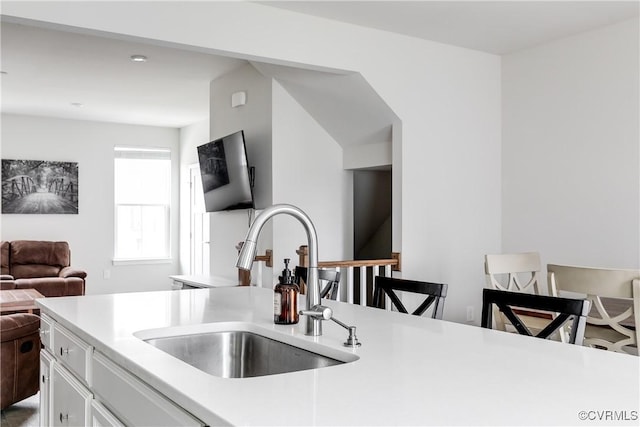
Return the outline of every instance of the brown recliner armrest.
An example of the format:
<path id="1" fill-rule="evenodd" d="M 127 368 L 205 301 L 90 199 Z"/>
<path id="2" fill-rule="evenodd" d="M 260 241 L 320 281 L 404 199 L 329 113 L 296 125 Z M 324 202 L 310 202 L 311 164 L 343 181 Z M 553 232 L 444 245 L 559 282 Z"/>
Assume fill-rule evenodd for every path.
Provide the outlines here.
<path id="1" fill-rule="evenodd" d="M 15 289 L 16 285 L 15 286 L 15 281 L 12 276 L 6 275 L 2 275 L 2 278 L 0 278 L 0 290 L 8 290 Z"/>
<path id="2" fill-rule="evenodd" d="M 32 314 L 22 313 L 18 313 L 14 314 L 0 316 L 0 328 L 1 334 L 0 338 L 1 342 L 11 341 L 20 338 L 27 336 L 33 333 L 38 333 L 40 324 L 40 320 L 38 316 Z"/>
<path id="3" fill-rule="evenodd" d="M 86 278 L 87 274 L 86 272 L 82 270 L 76 269 L 70 266 L 66 267 L 65 267 L 60 270 L 59 277 L 66 278 L 72 277 L 76 277 L 84 279 Z"/>
<path id="4" fill-rule="evenodd" d="M 84 289 L 85 283 L 84 279 L 76 277 L 63 278 L 59 277 L 52 277 L 48 278 L 15 279 L 15 285 L 17 289 L 24 289 L 31 288 L 36 290 L 45 297 L 69 296 L 84 295 Z"/>
<path id="5" fill-rule="evenodd" d="M 0 280 L 14 280 L 14 277 L 10 275 L 5 274 L 1 274 L 3 275 L 0 275 Z"/>

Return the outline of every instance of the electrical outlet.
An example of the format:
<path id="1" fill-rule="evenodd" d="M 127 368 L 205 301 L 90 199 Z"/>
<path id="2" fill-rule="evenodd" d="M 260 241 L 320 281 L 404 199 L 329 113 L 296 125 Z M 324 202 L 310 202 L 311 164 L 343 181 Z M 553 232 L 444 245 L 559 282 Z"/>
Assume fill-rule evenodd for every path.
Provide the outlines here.
<path id="1" fill-rule="evenodd" d="M 110 269 L 104 269 L 103 272 L 103 279 L 107 280 L 111 278 L 111 273 Z"/>
<path id="2" fill-rule="evenodd" d="M 466 318 L 467 322 L 472 322 L 475 320 L 474 311 L 474 307 L 472 306 L 468 306 L 467 309 L 466 314 Z"/>

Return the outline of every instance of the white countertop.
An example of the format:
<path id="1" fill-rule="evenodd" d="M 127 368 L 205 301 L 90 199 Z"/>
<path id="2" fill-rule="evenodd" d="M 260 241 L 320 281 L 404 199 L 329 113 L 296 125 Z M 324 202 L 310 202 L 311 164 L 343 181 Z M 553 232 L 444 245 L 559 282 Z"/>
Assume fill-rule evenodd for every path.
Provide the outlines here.
<path id="1" fill-rule="evenodd" d="M 102 352 L 196 416 L 209 424 L 262 425 L 575 425 L 589 426 L 604 424 L 637 425 L 640 407 L 640 358 L 631 356 L 463 325 L 330 301 L 326 302 L 340 321 L 356 326 L 362 347 L 352 350 L 341 346 L 348 333 L 333 322 L 324 322 L 324 336 L 314 338 L 303 335 L 304 321 L 294 326 L 273 325 L 272 290 L 249 287 L 236 287 L 40 299 L 38 303 L 44 311 Z M 248 322 L 273 334 L 330 347 L 335 351 L 356 353 L 359 360 L 326 368 L 253 378 L 229 379 L 214 377 L 176 359 L 135 337 L 134 333 L 156 328 L 193 326 L 195 330 L 204 330 L 220 322 Z M 624 411 L 625 420 L 613 422 L 604 411 Z"/>

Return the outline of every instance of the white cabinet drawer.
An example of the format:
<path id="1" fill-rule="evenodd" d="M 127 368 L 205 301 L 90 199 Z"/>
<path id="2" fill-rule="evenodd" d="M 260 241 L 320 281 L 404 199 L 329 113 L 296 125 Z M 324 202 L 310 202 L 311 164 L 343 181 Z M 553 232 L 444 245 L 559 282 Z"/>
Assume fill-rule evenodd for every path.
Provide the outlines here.
<path id="1" fill-rule="evenodd" d="M 41 314 L 40 319 L 40 338 L 41 342 L 45 349 L 52 351 L 52 331 L 54 322 L 51 318 L 44 314 Z"/>
<path id="2" fill-rule="evenodd" d="M 92 394 L 68 371 L 58 363 L 54 363 L 51 372 L 52 390 L 51 408 L 49 424 L 53 426 L 89 426 L 90 421 Z"/>
<path id="3" fill-rule="evenodd" d="M 93 372 L 92 387 L 98 399 L 108 402 L 111 408 L 117 408 L 117 414 L 127 425 L 144 426 L 203 426 L 204 424 L 187 412 L 120 367 L 113 363 L 97 351 L 93 356 Z"/>
<path id="4" fill-rule="evenodd" d="M 110 411 L 97 401 L 93 400 L 91 405 L 92 415 L 92 427 L 125 427 Z"/>
<path id="5" fill-rule="evenodd" d="M 90 385 L 91 373 L 91 357 L 93 352 L 93 348 L 69 331 L 58 324 L 54 322 L 53 329 L 53 352 L 57 360 L 60 361 L 81 379 Z"/>

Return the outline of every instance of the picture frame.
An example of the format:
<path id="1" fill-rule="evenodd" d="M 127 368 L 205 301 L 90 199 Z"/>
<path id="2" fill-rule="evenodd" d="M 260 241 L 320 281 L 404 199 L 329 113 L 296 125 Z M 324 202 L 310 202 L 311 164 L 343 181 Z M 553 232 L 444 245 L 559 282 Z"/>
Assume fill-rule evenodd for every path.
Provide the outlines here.
<path id="1" fill-rule="evenodd" d="M 26 160 L 2 159 L 1 165 L 2 181 L 2 214 L 78 214 L 79 209 L 78 190 L 78 163 L 40 160 Z"/>

